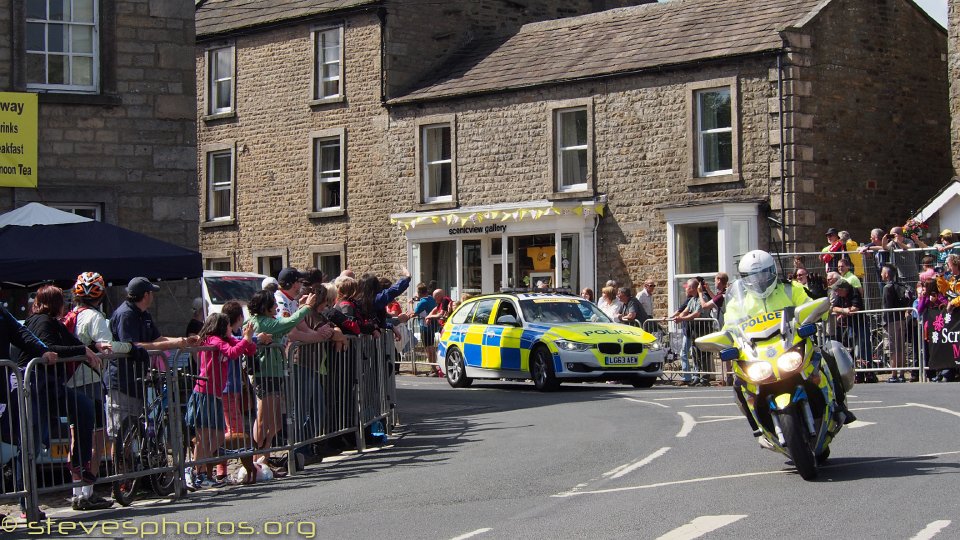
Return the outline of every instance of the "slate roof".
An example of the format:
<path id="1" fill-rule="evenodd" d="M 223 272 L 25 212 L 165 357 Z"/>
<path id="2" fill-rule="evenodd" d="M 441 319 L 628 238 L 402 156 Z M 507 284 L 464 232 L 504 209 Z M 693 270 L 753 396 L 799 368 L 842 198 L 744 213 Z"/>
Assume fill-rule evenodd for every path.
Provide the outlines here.
<path id="1" fill-rule="evenodd" d="M 780 50 L 784 45 L 778 31 L 796 25 L 817 13 L 832 0 L 672 0 L 665 3 L 656 3 L 525 25 L 516 34 L 506 37 L 486 37 L 475 40 L 455 54 L 434 77 L 405 95 L 392 99 L 389 103 L 401 103 L 527 87 L 592 77 L 603 76 L 711 59 Z"/>
<path id="2" fill-rule="evenodd" d="M 197 36 L 215 35 L 246 28 L 301 18 L 328 12 L 333 12 L 370 4 L 377 4 L 380 0 L 206 0 L 197 3 L 195 19 Z"/>

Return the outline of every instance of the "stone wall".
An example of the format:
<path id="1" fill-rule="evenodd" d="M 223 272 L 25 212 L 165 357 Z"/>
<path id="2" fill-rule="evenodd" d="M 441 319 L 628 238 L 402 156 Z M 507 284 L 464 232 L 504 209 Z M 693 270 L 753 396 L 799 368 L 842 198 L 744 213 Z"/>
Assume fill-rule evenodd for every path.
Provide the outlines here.
<path id="1" fill-rule="evenodd" d="M 873 2 L 842 0 L 831 3 L 802 33 L 793 37 L 787 105 L 794 120 L 790 156 L 795 158 L 796 174 L 787 191 L 795 195 L 797 238 L 803 251 L 823 247 L 823 232 L 829 227 L 849 230 L 857 241 L 868 241 L 870 229 L 898 226 L 951 179 L 948 95 L 945 34 L 911 2 L 900 0 L 880 0 Z"/>
<path id="2" fill-rule="evenodd" d="M 202 225 L 201 248 L 206 257 L 231 257 L 237 270 L 254 271 L 256 250 L 281 250 L 290 265 L 303 268 L 312 264 L 311 246 L 345 246 L 347 265 L 362 271 L 392 272 L 400 260 L 400 236 L 389 227 L 386 210 L 396 202 L 397 180 L 383 175 L 387 118 L 380 100 L 380 20 L 373 13 L 350 16 L 344 25 L 344 102 L 310 107 L 310 82 L 312 74 L 311 29 L 323 20 L 235 38 L 238 98 L 235 118 L 199 122 L 199 148 L 202 163 L 205 146 L 229 141 L 238 149 L 236 163 L 237 207 L 236 224 L 224 226 Z M 336 217 L 310 218 L 311 132 L 330 129 L 345 130 L 345 213 Z M 204 81 L 206 43 L 201 43 L 196 51 L 197 81 Z M 204 99 L 198 100 L 197 115 L 203 115 Z M 198 187 L 203 192 L 203 164 Z"/>
<path id="3" fill-rule="evenodd" d="M 412 87 L 445 61 L 449 56 L 476 38 L 510 33 L 527 23 L 585 14 L 608 9 L 650 3 L 656 0 L 525 0 L 505 2 L 501 0 L 452 0 L 427 6 L 419 2 L 406 2 L 402 0 L 388 0 L 387 7 L 385 40 L 386 94 L 388 98 L 396 97 Z"/>
<path id="4" fill-rule="evenodd" d="M 198 249 L 196 167 L 195 73 L 193 60 L 194 4 L 189 1 L 124 0 L 116 2 L 101 2 L 101 54 L 102 90 L 99 95 L 40 94 L 39 149 L 38 189 L 0 189 L 0 212 L 34 201 L 45 203 L 83 203 L 100 205 L 104 221 L 191 249 Z M 24 91 L 24 81 L 15 77 L 13 52 L 23 46 L 15 39 L 24 32 L 11 26 L 11 16 L 20 13 L 10 0 L 0 1 L 0 21 L 6 35 L 16 37 L 0 45 L 0 83 L 5 91 Z M 162 330 L 179 336 L 190 313 L 190 299 L 200 293 L 198 282 L 173 286 L 177 293 L 158 319 Z M 109 269 L 90 269 L 101 271 L 109 279 Z"/>

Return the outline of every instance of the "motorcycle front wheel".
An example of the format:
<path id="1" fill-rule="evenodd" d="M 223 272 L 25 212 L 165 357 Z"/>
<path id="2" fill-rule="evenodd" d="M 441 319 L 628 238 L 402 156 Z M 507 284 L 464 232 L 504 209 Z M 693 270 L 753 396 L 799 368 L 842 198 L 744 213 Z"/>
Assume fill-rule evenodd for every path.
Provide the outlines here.
<path id="1" fill-rule="evenodd" d="M 786 442 L 786 446 L 790 456 L 797 470 L 803 479 L 809 481 L 815 479 L 818 473 L 814 454 L 807 441 L 806 430 L 798 413 L 795 409 L 787 414 L 782 415 L 779 419 Z"/>

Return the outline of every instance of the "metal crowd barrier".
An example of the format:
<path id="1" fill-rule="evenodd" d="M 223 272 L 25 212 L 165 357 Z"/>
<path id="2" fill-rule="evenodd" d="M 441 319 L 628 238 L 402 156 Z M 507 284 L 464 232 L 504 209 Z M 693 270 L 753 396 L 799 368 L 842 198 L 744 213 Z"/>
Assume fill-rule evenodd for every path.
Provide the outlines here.
<path id="1" fill-rule="evenodd" d="M 410 319 L 404 324 L 394 323 L 401 327 L 405 336 L 398 345 L 399 359 L 398 364 L 408 364 L 413 374 L 417 375 L 420 368 L 426 366 L 429 370 L 440 366 L 436 355 L 437 345 L 440 335 L 440 328 L 433 326 L 423 318 L 415 317 Z"/>
<path id="2" fill-rule="evenodd" d="M 212 356 L 213 363 L 224 361 L 218 348 L 200 347 L 164 352 L 150 351 L 149 365 L 134 364 L 128 355 L 104 355 L 100 372 L 91 369 L 83 378 L 71 370 L 85 358 L 61 358 L 53 365 L 37 357 L 22 372 L 13 361 L 0 360 L 0 373 L 6 369 L 14 389 L 0 398 L 0 460 L 13 471 L 13 484 L 3 483 L 0 498 L 20 499 L 30 523 L 42 519 L 38 500 L 41 494 L 64 491 L 84 484 L 69 477 L 72 450 L 90 445 L 94 452 L 89 468 L 97 477 L 96 484 L 110 483 L 115 494 L 134 496 L 132 481 L 145 482 L 160 496 L 176 498 L 186 492 L 185 473 L 209 466 L 211 475 L 216 467 L 229 459 L 251 458 L 273 452 L 286 452 L 289 473 L 295 474 L 301 466 L 296 456 L 314 444 L 338 437 L 354 438 L 357 449 L 365 450 L 367 436 L 390 435 L 396 410 L 393 334 L 387 333 L 379 338 L 368 336 L 351 337 L 345 351 L 336 350 L 333 342 L 259 346 L 257 358 L 269 357 L 266 367 L 253 358 L 226 359 L 231 393 L 204 401 L 194 396 L 194 387 L 200 383 L 219 386 L 219 372 L 213 371 L 202 378 L 195 376 L 204 357 Z M 140 395 L 121 394 L 116 388 L 105 392 L 101 378 L 120 361 L 136 367 L 132 377 L 140 388 L 124 390 Z M 125 419 L 114 432 L 116 438 L 105 437 L 96 411 L 108 402 L 114 406 L 104 411 L 104 420 L 111 418 L 111 410 L 123 409 Z"/>
<path id="3" fill-rule="evenodd" d="M 825 335 L 842 343 L 854 359 L 857 373 L 864 374 L 882 372 L 894 372 L 901 376 L 908 371 L 915 380 L 922 382 L 926 380 L 926 349 L 921 318 L 914 308 L 899 308 L 897 309 L 879 309 L 858 311 L 849 315 L 832 314 L 825 327 Z M 861 378 L 870 377 L 861 374 Z"/>
<path id="4" fill-rule="evenodd" d="M 0 373 L 8 383 L 0 401 L 0 460 L 4 473 L 0 482 L 0 498 L 5 499 L 22 500 L 32 493 L 35 478 L 23 474 L 25 453 L 21 441 L 28 441 L 27 422 L 21 422 L 22 412 L 26 410 L 24 393 L 18 389 L 23 388 L 23 379 L 21 371 L 15 362 L 5 359 L 0 361 Z"/>
<path id="5" fill-rule="evenodd" d="M 693 378 L 710 380 L 715 376 L 725 382 L 727 373 L 726 367 L 719 359 L 718 355 L 705 353 L 697 348 L 693 342 L 697 337 L 711 333 L 720 329 L 719 321 L 714 318 L 699 318 L 688 321 L 685 325 L 671 319 L 649 319 L 642 324 L 644 330 L 654 335 L 665 353 L 664 378 L 670 380 Z M 688 349 L 684 351 L 684 343 L 688 343 Z"/>

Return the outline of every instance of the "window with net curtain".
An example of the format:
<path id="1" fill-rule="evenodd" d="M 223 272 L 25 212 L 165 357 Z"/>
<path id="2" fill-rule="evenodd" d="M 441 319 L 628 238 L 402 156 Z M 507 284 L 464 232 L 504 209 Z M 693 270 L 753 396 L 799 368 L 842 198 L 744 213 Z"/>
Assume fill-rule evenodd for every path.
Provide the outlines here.
<path id="1" fill-rule="evenodd" d="M 587 188 L 588 164 L 589 151 L 588 140 L 588 115 L 585 107 L 562 109 L 555 112 L 555 129 L 557 192 L 584 190 Z"/>
<path id="2" fill-rule="evenodd" d="M 230 46 L 211 50 L 208 54 L 209 69 L 208 80 L 209 87 L 208 92 L 209 102 L 208 114 L 215 114 L 233 111 L 233 87 L 234 65 L 234 48 Z"/>
<path id="3" fill-rule="evenodd" d="M 233 156 L 232 149 L 208 153 L 207 186 L 208 203 L 207 208 L 207 221 L 213 221 L 230 219 L 232 215 L 233 185 L 232 181 L 233 173 Z"/>
<path id="4" fill-rule="evenodd" d="M 733 138 L 730 87 L 703 90 L 696 92 L 697 116 L 697 129 L 698 175 L 703 177 L 720 175 L 733 174 Z"/>
<path id="5" fill-rule="evenodd" d="M 25 74 L 28 88 L 82 92 L 96 92 L 99 88 L 99 25 L 98 0 L 25 0 Z"/>
<path id="6" fill-rule="evenodd" d="M 314 82 L 314 99 L 327 99 L 342 95 L 341 76 L 341 45 L 342 27 L 333 28 L 314 32 L 316 66 L 315 70 L 316 78 Z"/>
<path id="7" fill-rule="evenodd" d="M 423 126 L 421 132 L 423 189 L 423 202 L 438 202 L 452 200 L 452 152 L 451 127 L 447 124 Z"/>
<path id="8" fill-rule="evenodd" d="M 315 139 L 314 144 L 315 168 L 314 176 L 316 184 L 315 192 L 314 211 L 320 211 L 338 209 L 342 207 L 342 178 L 341 155 L 341 141 L 339 137 L 331 138 Z"/>

